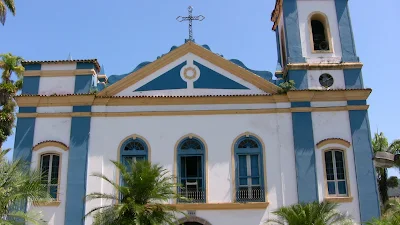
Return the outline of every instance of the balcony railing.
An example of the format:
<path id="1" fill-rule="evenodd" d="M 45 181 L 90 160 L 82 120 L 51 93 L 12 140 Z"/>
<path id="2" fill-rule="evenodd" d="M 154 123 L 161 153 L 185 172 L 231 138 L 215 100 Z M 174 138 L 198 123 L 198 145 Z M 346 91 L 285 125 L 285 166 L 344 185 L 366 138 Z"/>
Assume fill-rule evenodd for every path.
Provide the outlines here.
<path id="1" fill-rule="evenodd" d="M 177 202 L 178 203 L 205 203 L 206 201 L 206 192 L 202 190 L 194 190 L 182 188 L 180 188 L 178 189 L 178 193 L 181 197 L 182 195 L 182 199 L 178 199 Z"/>
<path id="2" fill-rule="evenodd" d="M 240 187 L 238 191 L 236 191 L 236 201 L 239 202 L 264 202 L 265 200 L 265 192 L 263 188 L 257 187 Z"/>

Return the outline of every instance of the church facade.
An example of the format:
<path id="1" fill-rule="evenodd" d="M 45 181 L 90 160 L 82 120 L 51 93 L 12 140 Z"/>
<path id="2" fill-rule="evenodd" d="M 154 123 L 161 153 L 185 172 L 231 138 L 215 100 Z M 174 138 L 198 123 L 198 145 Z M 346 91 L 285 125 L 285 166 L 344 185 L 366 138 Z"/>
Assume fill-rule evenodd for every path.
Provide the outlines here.
<path id="1" fill-rule="evenodd" d="M 331 201 L 340 203 L 339 210 L 349 213 L 358 225 L 380 215 L 380 211 L 369 127 L 367 99 L 372 89 L 364 88 L 361 71 L 363 66 L 356 53 L 347 0 L 277 0 L 271 17 L 277 42 L 278 66 L 275 72 L 251 70 L 238 60 L 229 60 L 213 52 L 208 45 L 199 45 L 189 40 L 153 61 L 141 63 L 130 74 L 106 76 L 95 59 L 77 60 L 25 61 L 24 84 L 21 95 L 16 97 L 19 109 L 15 140 L 14 158 L 22 158 L 31 162 L 31 168 L 41 169 L 47 178 L 44 182 L 55 201 L 46 205 L 36 204 L 28 205 L 27 210 L 40 210 L 50 225 L 91 225 L 92 218 L 83 219 L 85 214 L 95 207 L 104 206 L 108 201 L 83 202 L 84 195 L 94 192 L 116 193 L 110 185 L 90 174 L 101 173 L 118 182 L 119 176 L 111 161 L 146 160 L 159 164 L 169 170 L 181 187 L 175 190 L 192 201 L 183 203 L 172 199 L 168 203 L 188 213 L 188 217 L 177 217 L 178 224 L 223 225 L 262 224 L 274 216 L 272 212 L 280 207 L 302 202 Z M 284 91 L 279 85 L 289 80 L 294 80 L 296 90 Z"/>

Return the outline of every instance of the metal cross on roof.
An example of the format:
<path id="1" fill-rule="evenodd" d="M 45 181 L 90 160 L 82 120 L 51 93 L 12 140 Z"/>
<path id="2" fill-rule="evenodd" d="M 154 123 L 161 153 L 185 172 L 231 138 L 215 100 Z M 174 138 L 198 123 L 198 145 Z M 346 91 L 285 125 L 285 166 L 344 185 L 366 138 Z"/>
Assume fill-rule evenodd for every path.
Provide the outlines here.
<path id="1" fill-rule="evenodd" d="M 179 16 L 175 19 L 177 19 L 177 21 L 181 22 L 185 21 L 189 21 L 189 39 L 190 41 L 194 41 L 193 36 L 192 25 L 192 21 L 195 20 L 201 21 L 205 19 L 205 17 L 201 15 L 197 16 L 192 16 L 192 13 L 193 9 L 190 5 L 188 8 L 189 16 L 185 17 Z"/>

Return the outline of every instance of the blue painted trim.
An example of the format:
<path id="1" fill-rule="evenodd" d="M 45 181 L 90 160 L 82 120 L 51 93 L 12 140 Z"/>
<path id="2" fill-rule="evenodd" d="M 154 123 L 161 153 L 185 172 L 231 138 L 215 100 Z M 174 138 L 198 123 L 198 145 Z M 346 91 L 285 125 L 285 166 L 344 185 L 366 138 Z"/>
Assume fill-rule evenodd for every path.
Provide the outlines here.
<path id="1" fill-rule="evenodd" d="M 41 70 L 41 64 L 26 64 L 28 65 L 24 65 L 25 71 L 34 70 Z"/>
<path id="2" fill-rule="evenodd" d="M 30 76 L 28 77 L 24 77 L 23 80 L 22 94 L 30 94 L 37 95 L 39 90 L 40 77 L 38 76 Z"/>
<path id="3" fill-rule="evenodd" d="M 91 112 L 91 106 L 73 106 L 73 112 Z"/>
<path id="4" fill-rule="evenodd" d="M 312 120 L 311 112 L 293 112 L 292 115 L 293 135 L 294 141 L 295 158 L 296 166 L 297 181 L 298 201 L 307 203 L 309 202 L 318 201 L 318 193 L 316 171 L 314 142 Z"/>
<path id="5" fill-rule="evenodd" d="M 234 148 L 235 169 L 235 174 L 236 174 L 235 178 L 236 190 L 239 190 L 239 165 L 239 157 L 237 156 L 246 154 L 247 155 L 255 154 L 259 155 L 259 167 L 260 175 L 259 173 L 260 179 L 260 186 L 262 191 L 265 187 L 264 174 L 264 164 L 263 166 L 264 159 L 263 150 L 263 146 L 259 140 L 255 137 L 251 135 L 249 135 L 249 137 L 244 136 L 239 138 L 236 142 Z M 239 149 L 238 146 L 242 141 L 247 138 L 250 138 L 256 142 L 257 143 L 259 147 L 257 148 L 253 148 Z M 265 201 L 265 197 L 264 195 L 262 201 Z M 247 168 L 250 169 L 252 168 Z"/>
<path id="6" fill-rule="evenodd" d="M 297 6 L 297 0 L 284 0 L 283 3 L 283 14 L 285 37 L 286 42 L 287 50 L 288 63 L 301 63 L 306 61 L 302 54 L 302 51 L 299 26 Z"/>
<path id="7" fill-rule="evenodd" d="M 194 60 L 194 64 L 198 67 L 200 71 L 200 75 L 199 79 L 194 82 L 194 88 L 215 89 L 250 89 L 245 86 L 232 80 L 225 76 L 199 63 L 195 61 Z"/>
<path id="8" fill-rule="evenodd" d="M 92 86 L 93 78 L 93 76 L 88 74 L 89 75 L 76 75 L 75 78 L 75 82 L 74 93 L 77 94 L 89 93 Z"/>
<path id="9" fill-rule="evenodd" d="M 289 70 L 287 75 L 289 80 L 293 80 L 295 83 L 295 88 L 299 90 L 306 89 L 308 89 L 308 84 L 307 71 L 305 70 Z"/>
<path id="10" fill-rule="evenodd" d="M 345 88 L 348 89 L 361 89 L 365 86 L 363 85 L 362 70 L 360 69 L 345 69 L 343 70 L 345 82 Z"/>
<path id="11" fill-rule="evenodd" d="M 182 89 L 186 89 L 187 87 L 187 83 L 181 78 L 180 73 L 181 68 L 185 66 L 187 62 L 186 61 L 161 75 L 147 83 L 135 90 L 133 91 L 137 92 L 144 91 L 161 90 Z"/>
<path id="12" fill-rule="evenodd" d="M 349 113 L 350 125 L 352 137 L 352 144 L 354 155 L 354 159 L 356 172 L 359 203 L 361 222 L 364 223 L 371 220 L 373 218 L 380 218 L 380 210 L 378 190 L 377 191 L 376 173 L 372 158 L 373 158 L 373 152 L 371 144 L 371 135 L 367 110 L 351 110 Z"/>
<path id="13" fill-rule="evenodd" d="M 291 102 L 291 106 L 292 108 L 301 107 L 311 107 L 311 103 L 309 102 Z"/>
<path id="14" fill-rule="evenodd" d="M 65 219 L 65 225 L 84 225 L 85 205 L 84 198 L 86 194 L 87 168 L 90 125 L 91 117 L 72 117 L 71 122 L 70 144 L 69 151 L 66 194 Z"/>
<path id="15" fill-rule="evenodd" d="M 95 65 L 94 63 L 82 62 L 77 62 L 76 67 L 76 69 L 95 69 Z"/>
<path id="16" fill-rule="evenodd" d="M 36 107 L 19 107 L 19 113 L 36 113 Z"/>
<path id="17" fill-rule="evenodd" d="M 146 143 L 142 139 L 138 138 L 135 139 L 131 138 L 130 138 L 123 143 L 120 150 L 120 162 L 122 162 L 123 157 L 126 156 L 144 156 L 147 161 L 148 158 L 148 147 Z M 133 150 L 125 151 L 124 149 L 127 144 L 131 143 L 132 142 L 138 142 L 144 146 L 145 150 Z"/>
<path id="18" fill-rule="evenodd" d="M 336 11 L 337 15 L 339 32 L 340 39 L 342 51 L 342 61 L 345 62 L 359 62 L 359 59 L 356 54 L 356 50 L 355 45 L 353 31 L 352 29 L 350 15 L 348 7 L 348 0 L 335 0 Z"/>
<path id="19" fill-rule="evenodd" d="M 365 105 L 367 104 L 366 100 L 349 100 L 348 102 L 347 100 L 347 105 Z"/>
<path id="20" fill-rule="evenodd" d="M 281 49 L 280 42 L 279 31 L 279 27 L 277 27 L 275 31 L 276 35 L 277 50 L 278 60 L 278 65 L 281 69 L 282 68 L 281 57 Z"/>

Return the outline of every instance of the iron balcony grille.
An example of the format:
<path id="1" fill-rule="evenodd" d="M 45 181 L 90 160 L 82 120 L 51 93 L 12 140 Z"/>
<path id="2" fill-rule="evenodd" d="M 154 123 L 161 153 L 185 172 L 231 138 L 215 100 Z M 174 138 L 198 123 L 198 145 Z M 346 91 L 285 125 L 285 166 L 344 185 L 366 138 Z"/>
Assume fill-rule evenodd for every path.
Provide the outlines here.
<path id="1" fill-rule="evenodd" d="M 264 202 L 265 200 L 265 193 L 264 188 L 258 187 L 239 187 L 239 189 L 240 190 L 236 191 L 236 201 L 239 202 Z"/>
<path id="2" fill-rule="evenodd" d="M 178 193 L 181 197 L 182 195 L 182 199 L 177 199 L 177 203 L 205 203 L 206 201 L 206 192 L 203 190 L 194 190 L 182 188 L 178 188 Z"/>

